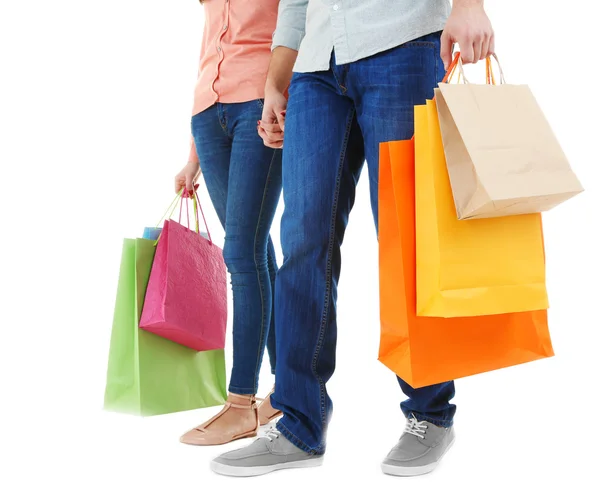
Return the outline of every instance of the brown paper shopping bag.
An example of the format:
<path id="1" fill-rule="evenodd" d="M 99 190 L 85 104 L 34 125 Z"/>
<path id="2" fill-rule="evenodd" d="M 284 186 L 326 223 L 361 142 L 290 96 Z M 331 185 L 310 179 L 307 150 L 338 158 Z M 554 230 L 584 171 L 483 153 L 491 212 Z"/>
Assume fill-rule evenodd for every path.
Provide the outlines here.
<path id="1" fill-rule="evenodd" d="M 534 213 L 546 211 L 583 191 L 582 185 L 572 170 L 554 134 L 528 86 L 505 84 L 502 73 L 500 85 L 450 84 L 440 84 L 435 93 L 445 154 L 456 208 L 459 219 L 486 218 Z M 491 66 L 489 60 L 486 64 L 489 71 Z M 492 78 L 488 70 L 488 81 Z"/>

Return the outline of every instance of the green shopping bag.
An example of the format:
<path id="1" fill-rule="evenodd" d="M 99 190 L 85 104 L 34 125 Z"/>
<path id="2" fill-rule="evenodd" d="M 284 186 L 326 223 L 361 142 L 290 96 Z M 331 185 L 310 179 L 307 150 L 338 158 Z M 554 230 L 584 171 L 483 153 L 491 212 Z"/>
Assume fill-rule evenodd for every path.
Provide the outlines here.
<path id="1" fill-rule="evenodd" d="M 155 241 L 144 239 L 125 239 L 123 249 L 111 339 L 105 396 L 105 409 L 145 416 L 163 414 L 218 405 L 224 403 L 226 396 L 224 350 L 198 352 L 139 329 L 138 326 L 155 250 Z"/>

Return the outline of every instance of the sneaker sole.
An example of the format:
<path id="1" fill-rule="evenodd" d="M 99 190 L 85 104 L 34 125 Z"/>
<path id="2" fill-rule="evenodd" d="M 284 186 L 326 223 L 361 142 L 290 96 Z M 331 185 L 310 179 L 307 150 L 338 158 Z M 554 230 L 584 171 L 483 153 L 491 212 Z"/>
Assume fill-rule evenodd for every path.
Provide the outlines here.
<path id="1" fill-rule="evenodd" d="M 448 445 L 448 446 L 444 452 L 436 462 L 427 465 L 411 467 L 404 467 L 382 463 L 381 468 L 383 473 L 389 475 L 407 477 L 424 475 L 432 472 L 438 465 L 446 454 L 454 444 L 454 438 Z"/>
<path id="2" fill-rule="evenodd" d="M 232 466 L 213 461 L 210 463 L 210 467 L 213 472 L 221 475 L 235 477 L 250 477 L 264 475 L 276 471 L 286 469 L 308 468 L 322 466 L 324 458 L 321 457 L 304 460 L 265 466 L 245 467 Z"/>

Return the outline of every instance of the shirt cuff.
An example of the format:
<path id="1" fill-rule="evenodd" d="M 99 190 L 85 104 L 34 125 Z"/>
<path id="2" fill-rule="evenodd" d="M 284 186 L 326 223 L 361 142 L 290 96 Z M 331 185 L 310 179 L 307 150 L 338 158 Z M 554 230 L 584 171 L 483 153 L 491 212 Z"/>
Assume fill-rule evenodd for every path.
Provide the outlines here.
<path id="1" fill-rule="evenodd" d="M 281 26 L 277 28 L 273 35 L 272 51 L 273 50 L 278 47 L 286 47 L 293 50 L 298 51 L 303 38 L 305 34 L 305 32 L 292 27 Z"/>

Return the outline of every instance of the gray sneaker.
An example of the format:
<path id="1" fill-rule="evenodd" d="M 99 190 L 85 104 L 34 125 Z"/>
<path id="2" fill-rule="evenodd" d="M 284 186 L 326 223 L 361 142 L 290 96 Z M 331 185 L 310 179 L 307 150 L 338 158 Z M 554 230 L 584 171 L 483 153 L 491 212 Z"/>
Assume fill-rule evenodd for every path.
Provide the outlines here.
<path id="1" fill-rule="evenodd" d="M 315 467 L 323 464 L 323 455 L 312 455 L 303 451 L 294 445 L 277 430 L 271 428 L 264 437 L 259 438 L 247 447 L 222 454 L 211 462 L 211 470 L 215 473 L 228 476 L 243 477 L 258 476 L 282 469 Z"/>
<path id="2" fill-rule="evenodd" d="M 382 463 L 382 471 L 386 474 L 398 476 L 415 476 L 425 474 L 434 470 L 454 442 L 455 435 L 453 427 L 447 428 L 440 427 L 425 421 L 418 421 L 414 416 L 407 420 L 406 428 L 398 443 L 394 447 Z"/>

